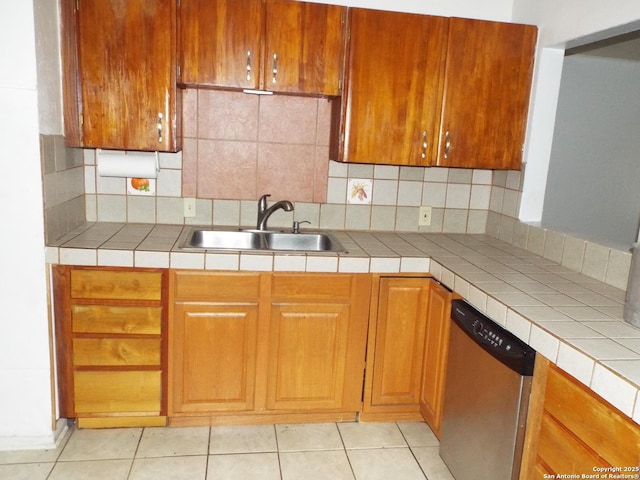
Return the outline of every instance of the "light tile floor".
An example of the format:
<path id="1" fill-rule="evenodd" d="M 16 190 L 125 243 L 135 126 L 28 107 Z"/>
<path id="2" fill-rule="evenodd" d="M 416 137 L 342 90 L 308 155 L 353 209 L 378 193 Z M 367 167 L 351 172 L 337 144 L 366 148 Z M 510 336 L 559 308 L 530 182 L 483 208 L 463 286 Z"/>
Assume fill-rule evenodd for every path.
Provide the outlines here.
<path id="1" fill-rule="evenodd" d="M 395 423 L 353 423 L 293 424 L 258 426 L 137 428 L 96 430 L 72 429 L 56 450 L 0 452 L 0 479 L 23 480 L 167 480 L 171 479 L 190 480 L 387 480 L 392 478 L 406 480 L 455 480 L 438 455 L 438 440 L 425 423 L 418 422 Z"/>

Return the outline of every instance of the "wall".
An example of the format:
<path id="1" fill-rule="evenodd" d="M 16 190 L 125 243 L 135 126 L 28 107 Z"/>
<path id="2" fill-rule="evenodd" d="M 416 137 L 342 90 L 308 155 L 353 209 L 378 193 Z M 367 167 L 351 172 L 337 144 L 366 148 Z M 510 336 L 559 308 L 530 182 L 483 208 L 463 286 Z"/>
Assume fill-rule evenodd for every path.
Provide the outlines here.
<path id="1" fill-rule="evenodd" d="M 640 139 L 637 133 L 638 113 L 640 109 L 640 63 L 583 55 L 573 55 L 565 58 L 542 219 L 543 226 L 589 238 L 624 250 L 637 240 L 640 215 Z"/>
<path id="2" fill-rule="evenodd" d="M 0 19 L 0 64 L 7 67 L 0 69 L 0 141 L 2 145 L 2 165 L 7 169 L 1 179 L 0 197 L 4 235 L 0 235 L 0 302 L 2 308 L 0 317 L 0 449 L 24 447 L 51 447 L 55 441 L 52 430 L 51 371 L 44 241 L 42 185 L 40 157 L 38 94 L 34 16 L 33 2 L 6 2 L 2 3 Z M 47 14 L 56 18 L 54 2 L 39 2 L 41 8 L 49 7 Z"/>
<path id="3" fill-rule="evenodd" d="M 512 21 L 539 25 L 539 38 L 531 101 L 525 150 L 526 174 L 523 183 L 522 201 L 518 216 L 522 222 L 540 222 L 542 214 L 556 112 L 565 48 L 580 45 L 630 31 L 640 29 L 640 3 L 635 0 L 618 0 L 613 4 L 607 4 L 597 0 L 564 0 L 560 5 L 554 0 L 514 0 Z"/>

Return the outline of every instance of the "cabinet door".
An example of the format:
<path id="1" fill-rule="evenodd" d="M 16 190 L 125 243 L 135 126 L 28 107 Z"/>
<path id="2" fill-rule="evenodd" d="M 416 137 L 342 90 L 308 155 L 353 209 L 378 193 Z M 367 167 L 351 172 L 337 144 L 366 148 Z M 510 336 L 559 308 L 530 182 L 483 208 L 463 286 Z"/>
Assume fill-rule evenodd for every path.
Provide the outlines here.
<path id="1" fill-rule="evenodd" d="M 272 306 L 271 316 L 269 368 L 267 408 L 271 410 L 326 409 L 338 409 L 343 407 L 343 401 L 346 367 L 346 357 L 348 346 L 349 304 L 324 304 L 282 304 Z"/>
<path id="2" fill-rule="evenodd" d="M 180 21 L 181 83 L 189 85 L 215 86 L 219 87 L 256 89 L 260 87 L 262 53 L 261 49 L 263 8 L 263 1 L 256 0 L 182 0 L 180 7 Z"/>
<path id="3" fill-rule="evenodd" d="M 348 49 L 342 110 L 341 134 L 331 140 L 341 142 L 339 158 L 348 162 L 393 164 L 400 165 L 430 165 L 435 158 L 440 106 L 440 82 L 444 59 L 444 45 L 446 37 L 447 18 L 354 8 L 350 9 L 349 26 L 350 36 Z"/>
<path id="4" fill-rule="evenodd" d="M 173 311 L 170 368 L 172 377 L 169 408 L 171 413 L 236 411 L 249 411 L 253 409 L 254 402 L 258 317 L 258 304 L 202 304 L 176 303 Z"/>
<path id="5" fill-rule="evenodd" d="M 373 355 L 373 366 L 370 405 L 374 407 L 389 406 L 408 406 L 417 411 L 419 403 L 427 310 L 429 282 L 429 278 L 415 278 L 387 277 L 380 279 L 377 312 L 377 318 L 375 322 L 375 343 Z"/>
<path id="6" fill-rule="evenodd" d="M 282 274 L 273 274 L 272 282 L 267 385 L 267 409 L 274 411 L 338 411 L 354 414 L 360 410 L 362 393 L 362 383 L 366 343 L 370 282 L 370 275 L 324 274 Z"/>
<path id="7" fill-rule="evenodd" d="M 439 166 L 520 170 L 527 117 L 537 29 L 532 26 L 455 18 L 450 19 L 449 35 L 438 159 Z"/>
<path id="8" fill-rule="evenodd" d="M 154 150 L 175 151 L 180 150 L 178 125 L 175 48 L 175 2 L 168 0 L 82 0 L 78 5 L 77 38 L 78 74 L 81 91 L 82 146 L 135 150 Z M 76 72 L 65 72 L 72 76 Z"/>
<path id="9" fill-rule="evenodd" d="M 316 94 L 336 96 L 340 94 L 340 85 L 344 48 L 344 23 L 346 8 L 338 6 L 285 0 L 268 0 L 266 12 L 266 48 L 264 66 L 264 89 L 282 92 Z"/>
<path id="10" fill-rule="evenodd" d="M 551 478 L 561 478 L 561 474 L 572 472 L 587 479 L 597 466 L 610 473 L 616 469 L 624 475 L 625 468 L 629 477 L 637 474 L 637 469 L 640 464 L 640 426 L 584 385 L 541 356 L 537 354 L 527 420 L 526 433 L 520 478 L 524 479 Z M 615 473 L 605 476 L 615 478 Z"/>
<path id="11" fill-rule="evenodd" d="M 446 373 L 446 362 L 448 349 L 452 293 L 437 282 L 431 281 L 429 287 L 427 317 L 422 374 L 422 384 L 420 400 L 420 412 L 435 434 L 439 437 L 443 403 L 444 383 Z"/>

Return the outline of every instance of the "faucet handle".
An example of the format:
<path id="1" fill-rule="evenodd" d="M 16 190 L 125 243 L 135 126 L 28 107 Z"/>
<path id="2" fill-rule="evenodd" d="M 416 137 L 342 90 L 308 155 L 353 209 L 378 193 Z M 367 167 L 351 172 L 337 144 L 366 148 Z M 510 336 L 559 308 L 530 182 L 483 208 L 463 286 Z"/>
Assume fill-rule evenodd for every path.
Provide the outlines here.
<path id="1" fill-rule="evenodd" d="M 271 196 L 271 194 L 263 194 L 259 199 L 258 204 L 259 210 L 264 211 L 267 207 L 267 198 Z"/>
<path id="2" fill-rule="evenodd" d="M 300 231 L 300 224 L 304 223 L 311 224 L 311 222 L 309 221 L 304 220 L 302 221 L 294 221 L 293 224 L 292 233 L 299 233 Z"/>

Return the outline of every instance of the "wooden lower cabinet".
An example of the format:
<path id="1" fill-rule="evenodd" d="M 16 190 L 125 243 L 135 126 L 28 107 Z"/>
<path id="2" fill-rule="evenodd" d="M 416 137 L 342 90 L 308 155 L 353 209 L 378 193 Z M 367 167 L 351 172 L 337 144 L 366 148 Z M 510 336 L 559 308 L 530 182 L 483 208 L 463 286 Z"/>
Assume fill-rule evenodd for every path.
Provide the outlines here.
<path id="1" fill-rule="evenodd" d="M 170 422 L 175 425 L 261 423 L 298 420 L 354 419 L 360 408 L 366 342 L 370 281 L 369 275 L 173 271 L 171 275 L 171 297 L 169 410 Z"/>
<path id="2" fill-rule="evenodd" d="M 369 328 L 369 335 L 363 409 L 361 418 L 365 420 L 410 419 L 420 419 L 419 404 L 422 376 L 422 368 L 428 308 L 428 294 L 431 280 L 427 277 L 377 276 L 374 281 Z"/>
<path id="3" fill-rule="evenodd" d="M 640 462 L 640 427 L 635 422 L 569 375 L 538 354 L 534 375 L 520 480 L 535 480 L 547 478 L 560 478 L 560 474 L 581 476 L 579 478 L 595 478 L 587 475 L 601 474 L 600 478 L 620 478 L 608 475 L 638 475 Z M 606 468 L 622 469 L 615 472 Z"/>
<path id="4" fill-rule="evenodd" d="M 442 415 L 444 391 L 451 320 L 451 303 L 454 298 L 461 298 L 433 279 L 430 283 L 428 298 L 427 319 L 425 338 L 422 373 L 422 383 L 420 399 L 420 411 L 422 416 L 436 436 L 439 438 Z"/>
<path id="5" fill-rule="evenodd" d="M 53 284 L 54 288 L 58 387 L 60 415 L 64 418 L 76 418 L 79 427 L 92 427 L 160 426 L 166 424 L 166 400 L 163 393 L 166 389 L 166 309 L 164 304 L 167 273 L 163 270 L 58 266 L 53 267 Z"/>

